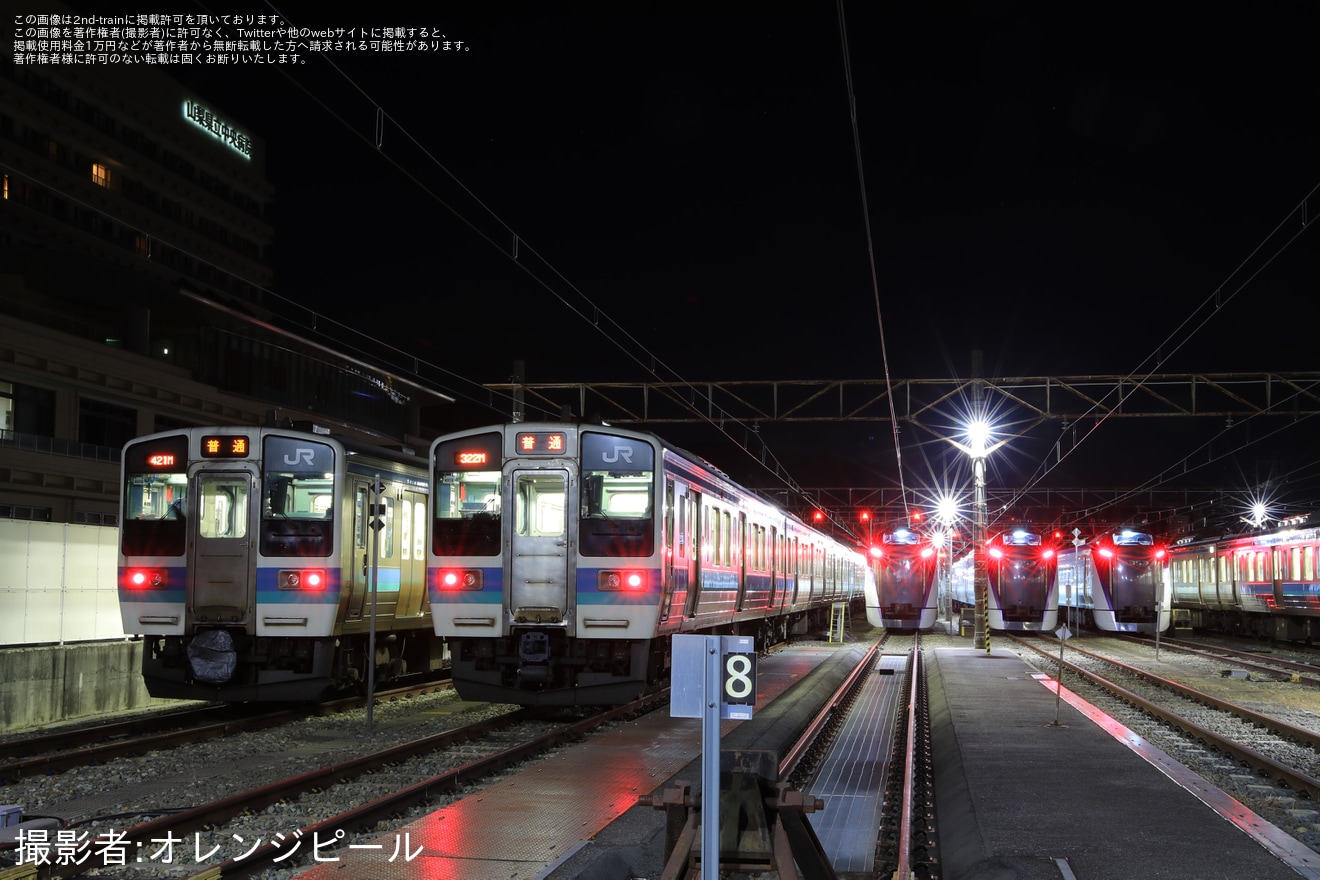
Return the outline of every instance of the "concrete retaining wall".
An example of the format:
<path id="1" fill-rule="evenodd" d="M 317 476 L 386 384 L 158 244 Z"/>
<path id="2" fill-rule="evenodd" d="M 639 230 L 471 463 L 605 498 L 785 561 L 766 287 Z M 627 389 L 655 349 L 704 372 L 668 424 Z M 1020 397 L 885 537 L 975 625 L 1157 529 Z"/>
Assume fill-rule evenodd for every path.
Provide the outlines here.
<path id="1" fill-rule="evenodd" d="M 148 695 L 141 678 L 142 641 L 88 642 L 61 646 L 13 647 L 0 651 L 0 734 L 72 720 L 91 720 L 98 716 L 125 710 L 176 704 L 180 701 L 153 699 Z"/>

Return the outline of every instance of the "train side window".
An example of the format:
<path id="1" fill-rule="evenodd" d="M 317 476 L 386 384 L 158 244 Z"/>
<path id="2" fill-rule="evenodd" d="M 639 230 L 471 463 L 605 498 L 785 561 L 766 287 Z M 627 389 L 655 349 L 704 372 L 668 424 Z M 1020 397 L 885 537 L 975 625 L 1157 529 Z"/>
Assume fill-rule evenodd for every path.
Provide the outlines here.
<path id="1" fill-rule="evenodd" d="M 728 566 L 733 565 L 735 535 L 732 528 L 732 520 L 730 512 L 726 510 L 722 516 L 722 532 L 724 539 L 722 547 L 723 551 L 722 564 Z"/>
<path id="2" fill-rule="evenodd" d="M 418 561 L 425 560 L 425 544 L 426 506 L 424 502 L 416 502 L 414 506 L 413 545 L 413 558 Z"/>
<path id="3" fill-rule="evenodd" d="M 366 549 L 366 531 L 367 489 L 366 485 L 359 485 L 355 493 L 354 526 L 354 545 L 356 549 L 362 550 Z"/>
<path id="4" fill-rule="evenodd" d="M 401 503 L 400 528 L 400 560 L 405 561 L 411 561 L 412 555 L 412 537 L 411 533 L 412 517 L 412 503 L 404 499 Z"/>
<path id="5" fill-rule="evenodd" d="M 381 530 L 381 537 L 379 555 L 381 559 L 392 559 L 395 554 L 395 535 L 394 498 L 388 497 L 381 497 L 381 502 L 383 506 L 383 516 L 384 526 Z"/>
<path id="6" fill-rule="evenodd" d="M 688 528 L 687 510 L 688 506 L 688 496 L 684 494 L 679 496 L 678 501 L 677 534 L 677 554 L 680 559 L 686 558 L 686 539 Z"/>

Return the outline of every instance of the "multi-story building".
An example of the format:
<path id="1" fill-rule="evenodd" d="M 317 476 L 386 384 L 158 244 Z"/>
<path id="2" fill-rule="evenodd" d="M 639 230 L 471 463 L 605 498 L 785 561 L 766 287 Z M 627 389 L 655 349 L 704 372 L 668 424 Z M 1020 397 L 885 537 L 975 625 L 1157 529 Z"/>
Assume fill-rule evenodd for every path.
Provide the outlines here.
<path id="1" fill-rule="evenodd" d="M 340 430 L 354 430 L 387 445 L 419 447 L 418 401 L 442 399 L 307 333 L 285 332 L 271 303 L 272 187 L 266 177 L 266 143 L 225 109 L 187 90 L 162 67 L 25 63 L 12 51 L 0 68 L 0 518 L 116 525 L 119 448 L 131 437 L 188 424 L 260 423 L 278 411 L 280 418 L 315 419 Z"/>

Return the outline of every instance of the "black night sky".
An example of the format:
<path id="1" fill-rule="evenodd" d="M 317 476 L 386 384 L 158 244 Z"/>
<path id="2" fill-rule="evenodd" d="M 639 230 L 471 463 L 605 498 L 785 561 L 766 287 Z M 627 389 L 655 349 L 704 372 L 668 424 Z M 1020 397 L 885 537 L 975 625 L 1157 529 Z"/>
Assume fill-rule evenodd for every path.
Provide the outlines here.
<path id="1" fill-rule="evenodd" d="M 514 359 L 526 360 L 529 381 L 599 381 L 659 378 L 693 380 L 883 377 L 971 376 L 971 351 L 983 351 L 985 377 L 1315 370 L 1317 239 L 1308 228 L 1320 175 L 1320 91 L 1308 5 L 1198 2 L 1146 3 L 496 3 L 430 4 L 248 4 L 300 27 L 429 27 L 467 48 L 438 54 L 335 53 L 292 68 L 193 70 L 180 77 L 268 142 L 279 297 L 365 331 L 452 374 L 454 392 L 508 379 Z M 843 424 L 763 431 L 780 459 L 807 467 L 806 450 L 834 449 L 829 469 L 792 474 L 801 485 L 896 485 L 894 441 L 888 424 Z M 1287 485 L 1285 504 L 1311 506 L 1320 492 L 1315 423 L 1304 420 L 1267 442 L 1231 435 L 1222 444 L 1244 449 L 1199 478 L 1244 493 Z M 1066 484 L 1137 486 L 1199 447 L 1218 427 L 1187 420 L 1108 427 L 1088 439 L 1112 467 L 1058 476 Z M 905 484 L 944 480 L 958 454 L 909 430 L 903 435 Z M 992 479 L 1018 486 L 1033 478 L 1049 440 L 997 458 Z M 675 438 L 715 458 L 729 455 L 713 428 Z"/>

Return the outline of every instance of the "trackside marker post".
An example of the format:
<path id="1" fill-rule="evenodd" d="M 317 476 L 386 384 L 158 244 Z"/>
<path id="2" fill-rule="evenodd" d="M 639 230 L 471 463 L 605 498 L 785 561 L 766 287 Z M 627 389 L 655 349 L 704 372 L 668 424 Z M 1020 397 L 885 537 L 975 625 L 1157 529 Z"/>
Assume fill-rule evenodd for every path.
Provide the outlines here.
<path id="1" fill-rule="evenodd" d="M 719 724 L 722 719 L 746 720 L 752 718 L 756 699 L 754 638 L 748 636 L 720 636 L 676 635 L 673 639 L 671 717 L 702 717 L 702 880 L 719 880 L 719 799 L 720 739 Z"/>

